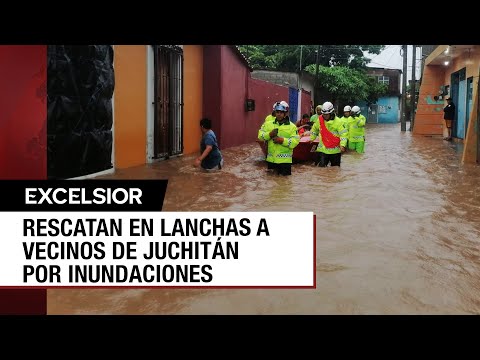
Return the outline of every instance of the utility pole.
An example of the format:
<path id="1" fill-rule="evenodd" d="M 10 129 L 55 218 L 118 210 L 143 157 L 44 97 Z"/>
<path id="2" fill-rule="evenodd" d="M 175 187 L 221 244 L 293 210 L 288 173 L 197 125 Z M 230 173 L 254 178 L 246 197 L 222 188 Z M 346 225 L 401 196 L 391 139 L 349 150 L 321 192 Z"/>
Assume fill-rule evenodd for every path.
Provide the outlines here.
<path id="1" fill-rule="evenodd" d="M 415 117 L 416 101 L 416 46 L 412 44 L 412 76 L 411 97 L 411 111 L 410 126 L 409 131 L 413 131 L 414 121 Z"/>
<path id="2" fill-rule="evenodd" d="M 316 62 L 315 80 L 314 91 L 314 95 L 317 99 L 314 98 L 315 103 L 318 103 L 319 99 L 318 98 L 317 92 L 318 94 L 317 88 L 318 90 L 318 75 L 319 71 L 320 53 L 320 45 L 317 45 Z"/>
<path id="3" fill-rule="evenodd" d="M 301 73 L 302 71 L 302 55 L 303 45 L 300 45 L 300 64 L 299 69 Z"/>
<path id="4" fill-rule="evenodd" d="M 421 61 L 420 66 L 420 78 L 419 76 L 420 84 L 423 78 L 423 70 L 425 61 L 425 57 L 426 57 L 423 53 L 423 48 L 424 47 L 420 46 L 420 57 Z"/>
<path id="5" fill-rule="evenodd" d="M 406 131 L 406 98 L 407 76 L 407 49 L 408 45 L 404 45 L 402 46 L 403 52 L 403 66 L 402 87 L 402 104 L 401 123 L 401 131 Z"/>
<path id="6" fill-rule="evenodd" d="M 300 58 L 299 73 L 297 79 L 298 79 L 297 84 L 298 91 L 297 104 L 297 109 L 298 113 L 297 117 L 301 116 L 302 111 L 301 111 L 302 91 L 302 87 L 301 89 L 302 83 L 301 84 L 302 68 L 302 55 L 303 45 L 300 45 Z"/>
<path id="7" fill-rule="evenodd" d="M 301 93 L 301 80 L 300 78 L 302 74 L 302 57 L 303 45 L 300 45 L 300 60 L 299 69 L 298 84 L 298 89 Z"/>

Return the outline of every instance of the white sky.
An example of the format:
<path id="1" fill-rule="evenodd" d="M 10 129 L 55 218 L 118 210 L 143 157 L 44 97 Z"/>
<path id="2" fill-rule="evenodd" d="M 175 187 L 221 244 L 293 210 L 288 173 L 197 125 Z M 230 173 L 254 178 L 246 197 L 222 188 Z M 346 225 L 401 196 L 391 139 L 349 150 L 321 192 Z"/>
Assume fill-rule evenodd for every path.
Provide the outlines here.
<path id="1" fill-rule="evenodd" d="M 403 57 L 400 50 L 402 45 L 386 45 L 384 50 L 378 55 L 373 54 L 366 54 L 364 55 L 372 60 L 367 66 L 371 67 L 375 67 L 395 69 L 399 69 L 403 71 Z M 407 64 L 407 81 L 411 79 L 412 69 L 412 45 L 408 45 L 407 54 L 408 61 Z M 417 47 L 416 56 L 416 79 L 418 80 L 420 76 L 421 58 L 421 49 Z"/>

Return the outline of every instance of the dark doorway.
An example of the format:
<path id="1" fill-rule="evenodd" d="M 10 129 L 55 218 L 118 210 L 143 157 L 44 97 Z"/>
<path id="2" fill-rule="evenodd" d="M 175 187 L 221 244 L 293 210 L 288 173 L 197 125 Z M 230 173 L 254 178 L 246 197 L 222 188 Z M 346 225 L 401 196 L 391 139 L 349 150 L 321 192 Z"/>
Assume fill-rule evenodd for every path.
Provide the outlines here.
<path id="1" fill-rule="evenodd" d="M 112 136 L 113 114 L 112 98 L 115 84 L 115 77 L 113 64 L 114 54 L 112 45 L 49 45 L 47 55 L 47 153 L 48 179 L 63 179 L 83 176 L 107 170 L 113 168 L 112 159 L 113 134 Z"/>

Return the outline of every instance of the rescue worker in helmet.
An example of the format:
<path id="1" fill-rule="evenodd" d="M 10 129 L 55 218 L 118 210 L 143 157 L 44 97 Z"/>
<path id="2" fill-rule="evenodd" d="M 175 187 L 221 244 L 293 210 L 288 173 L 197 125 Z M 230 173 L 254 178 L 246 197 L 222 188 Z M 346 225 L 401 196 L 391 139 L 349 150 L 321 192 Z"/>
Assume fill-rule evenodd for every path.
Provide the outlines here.
<path id="1" fill-rule="evenodd" d="M 364 153 L 365 143 L 365 130 L 366 118 L 361 114 L 361 110 L 359 106 L 352 106 L 352 119 L 349 124 L 349 132 L 348 147 L 350 150 L 354 150 L 358 153 Z"/>
<path id="2" fill-rule="evenodd" d="M 290 121 L 291 121 L 289 117 L 289 106 L 287 102 L 286 101 L 282 101 L 281 100 L 280 105 L 283 105 L 285 107 L 286 111 L 286 118 Z"/>
<path id="3" fill-rule="evenodd" d="M 280 104 L 280 102 L 278 101 L 273 104 L 272 113 L 268 115 L 267 116 L 264 121 L 264 123 L 268 122 L 272 122 L 275 121 L 276 117 L 275 114 L 276 114 L 275 110 L 276 106 Z"/>
<path id="4" fill-rule="evenodd" d="M 275 121 L 276 117 L 276 112 L 275 110 L 276 106 L 280 105 L 280 101 L 276 101 L 273 105 L 272 113 L 266 116 L 266 117 L 263 124 L 262 123 L 262 128 L 264 127 L 266 123 L 273 122 Z M 265 150 L 267 148 L 267 144 L 265 141 L 263 145 L 264 147 Z"/>
<path id="5" fill-rule="evenodd" d="M 275 121 L 276 117 L 276 113 L 275 108 L 279 105 L 281 104 L 282 105 L 286 108 L 287 112 L 287 116 L 288 114 L 288 104 L 284 101 L 278 101 L 273 104 L 273 109 L 271 114 L 267 115 L 264 121 L 264 124 L 268 122 L 272 122 Z"/>
<path id="6" fill-rule="evenodd" d="M 350 122 L 353 120 L 353 116 L 352 118 L 351 113 L 352 108 L 348 105 L 346 105 L 343 110 L 343 116 L 344 117 L 340 118 L 343 122 L 345 127 L 346 127 L 347 131 L 349 131 Z M 348 141 L 347 139 L 347 144 L 346 148 L 348 148 Z"/>
<path id="7" fill-rule="evenodd" d="M 340 118 L 336 116 L 334 107 L 332 103 L 327 101 L 322 106 L 322 114 L 314 124 L 311 131 L 310 142 L 314 141 L 317 137 L 319 138 L 319 143 L 316 150 L 317 154 L 317 160 L 315 161 L 315 165 L 321 167 L 326 167 L 329 163 L 333 166 L 340 166 L 341 160 L 341 156 L 344 151 L 347 144 L 348 131 L 345 127 L 343 122 Z"/>
<path id="8" fill-rule="evenodd" d="M 293 154 L 293 150 L 298 144 L 300 139 L 298 133 L 296 125 L 290 122 L 286 116 L 286 107 L 280 104 L 275 107 L 276 117 L 275 121 L 266 123 L 262 126 L 258 132 L 258 140 L 268 141 L 267 148 L 267 155 L 266 159 L 267 163 L 267 169 L 275 171 L 281 175 L 291 175 L 291 169 Z"/>

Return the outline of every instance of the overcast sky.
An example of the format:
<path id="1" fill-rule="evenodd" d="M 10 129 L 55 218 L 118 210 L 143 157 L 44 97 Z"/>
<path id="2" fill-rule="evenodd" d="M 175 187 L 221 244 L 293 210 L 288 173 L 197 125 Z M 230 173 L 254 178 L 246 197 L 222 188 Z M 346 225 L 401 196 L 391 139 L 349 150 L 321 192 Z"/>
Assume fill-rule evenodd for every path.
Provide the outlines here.
<path id="1" fill-rule="evenodd" d="M 369 67 L 375 67 L 395 69 L 399 69 L 403 71 L 403 57 L 401 53 L 401 45 L 386 45 L 385 49 L 379 54 L 375 55 L 366 54 L 371 60 Z M 408 45 L 407 55 L 408 59 L 407 68 L 407 80 L 411 80 L 412 64 L 412 45 Z M 420 56 L 421 52 L 420 48 L 417 48 L 416 57 L 416 62 L 417 66 L 416 73 L 416 78 L 418 81 L 420 74 L 420 69 L 421 61 Z"/>

